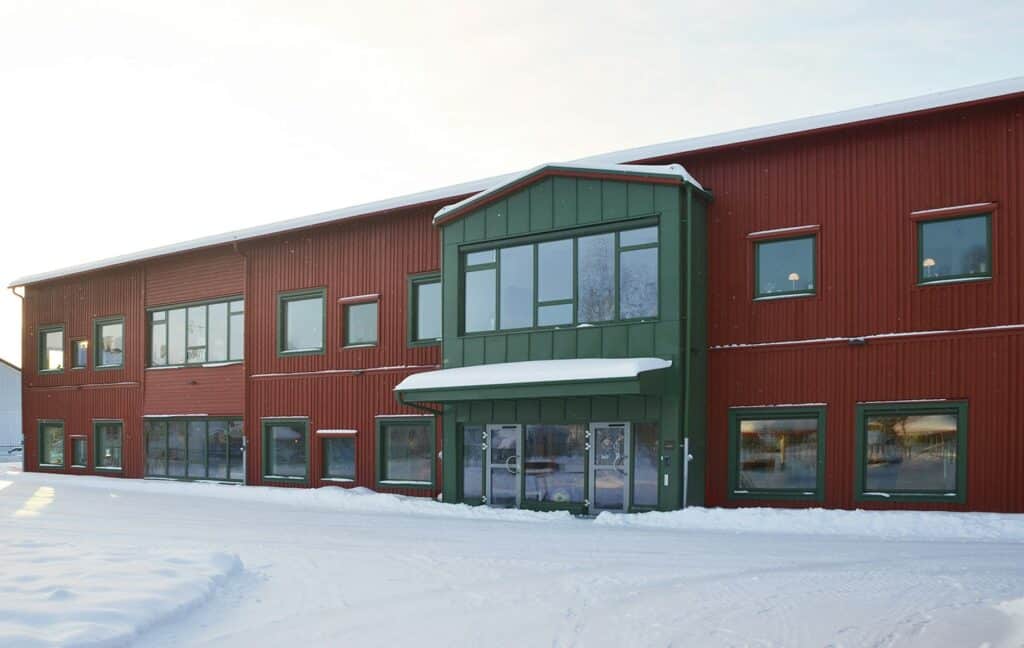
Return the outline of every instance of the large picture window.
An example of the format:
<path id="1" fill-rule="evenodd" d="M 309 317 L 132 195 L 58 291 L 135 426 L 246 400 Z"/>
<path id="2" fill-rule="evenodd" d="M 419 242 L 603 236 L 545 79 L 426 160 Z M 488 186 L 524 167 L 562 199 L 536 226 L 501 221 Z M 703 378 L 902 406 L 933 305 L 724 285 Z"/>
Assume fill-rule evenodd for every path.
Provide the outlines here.
<path id="1" fill-rule="evenodd" d="M 149 311 L 149 366 L 174 366 L 243 360 L 244 301 L 238 298 L 228 301 L 222 301 L 156 309 Z"/>
<path id="2" fill-rule="evenodd" d="M 821 498 L 823 494 L 825 419 L 824 407 L 801 407 L 735 408 L 729 412 L 730 443 L 729 463 L 730 496 L 734 498 L 773 498 L 784 499 Z"/>
<path id="3" fill-rule="evenodd" d="M 323 478 L 329 480 L 350 482 L 355 480 L 356 472 L 356 440 L 354 435 L 325 436 L 322 441 L 323 469 Z"/>
<path id="4" fill-rule="evenodd" d="M 435 419 L 431 417 L 405 417 L 401 418 L 377 419 L 378 474 L 378 484 L 384 486 L 432 487 L 434 482 L 435 460 L 434 456 L 435 434 Z"/>
<path id="5" fill-rule="evenodd" d="M 304 419 L 264 419 L 263 424 L 263 478 L 269 480 L 306 481 L 308 474 L 308 463 L 309 457 L 308 434 L 309 430 L 308 421 Z"/>
<path id="6" fill-rule="evenodd" d="M 903 403 L 860 405 L 857 412 L 857 495 L 859 499 L 963 501 L 965 496 L 966 460 L 967 406 L 964 402 L 936 402 L 932 403 Z"/>
<path id="7" fill-rule="evenodd" d="M 58 372 L 63 370 L 64 364 L 64 327 L 60 325 L 43 327 L 39 328 L 39 352 L 38 367 L 40 372 Z"/>
<path id="8" fill-rule="evenodd" d="M 797 238 L 765 240 L 754 242 L 755 268 L 755 298 L 766 298 L 807 295 L 815 294 L 815 261 L 816 235 Z"/>
<path id="9" fill-rule="evenodd" d="M 39 467 L 64 467 L 65 442 L 64 424 L 60 421 L 42 421 L 39 425 Z"/>
<path id="10" fill-rule="evenodd" d="M 432 344 L 440 341 L 442 334 L 442 290 L 440 276 L 434 272 L 430 274 L 411 277 L 409 281 L 409 311 L 410 315 L 409 324 L 409 341 L 411 345 L 426 344 Z"/>
<path id="11" fill-rule="evenodd" d="M 278 295 L 278 350 L 280 354 L 291 355 L 314 354 L 323 353 L 325 344 L 325 291 L 321 289 Z"/>
<path id="12" fill-rule="evenodd" d="M 212 419 L 204 418 L 170 419 L 146 419 L 144 426 L 147 476 L 186 479 L 208 479 L 222 481 L 244 481 L 243 428 L 241 419 Z"/>
<path id="13" fill-rule="evenodd" d="M 102 470 L 120 470 L 122 466 L 122 451 L 123 425 L 121 421 L 96 421 L 94 427 L 95 467 Z"/>
<path id="14" fill-rule="evenodd" d="M 987 278 L 991 276 L 991 243 L 990 214 L 922 221 L 918 221 L 918 279 L 920 283 Z"/>
<path id="15" fill-rule="evenodd" d="M 659 311 L 659 234 L 657 224 L 644 227 L 470 252 L 463 255 L 463 332 L 468 333 L 656 318 Z"/>
<path id="16" fill-rule="evenodd" d="M 94 326 L 94 368 L 99 369 L 108 369 L 124 367 L 124 318 L 118 317 L 96 320 Z"/>

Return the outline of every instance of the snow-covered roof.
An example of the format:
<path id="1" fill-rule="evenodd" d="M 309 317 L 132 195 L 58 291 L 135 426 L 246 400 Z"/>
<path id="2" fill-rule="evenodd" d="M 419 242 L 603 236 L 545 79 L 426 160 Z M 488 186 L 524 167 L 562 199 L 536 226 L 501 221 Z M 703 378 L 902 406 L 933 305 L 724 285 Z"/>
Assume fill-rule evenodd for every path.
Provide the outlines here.
<path id="1" fill-rule="evenodd" d="M 519 184 L 530 178 L 550 172 L 568 171 L 577 173 L 594 172 L 635 176 L 677 178 L 683 182 L 687 182 L 702 190 L 702 186 L 681 164 L 657 165 L 619 164 L 575 162 L 568 163 L 551 163 L 539 165 L 528 170 L 515 174 L 509 179 L 500 181 L 482 192 L 470 196 L 456 203 L 442 207 L 434 216 L 434 222 L 436 223 L 457 212 L 461 211 L 468 206 L 485 202 L 492 196 L 510 186 Z"/>
<path id="2" fill-rule="evenodd" d="M 636 378 L 642 373 L 671 367 L 672 361 L 659 358 L 643 358 L 591 359 L 566 359 L 499 363 L 437 370 L 413 374 L 405 378 L 395 387 L 394 391 L 412 391 L 497 386 L 528 383 L 536 384 Z"/>
<path id="3" fill-rule="evenodd" d="M 672 155 L 751 142 L 903 115 L 1024 93 L 1024 76 L 848 110 L 731 131 L 718 134 L 678 140 L 590 156 L 572 162 L 584 165 L 618 164 L 656 160 Z M 440 202 L 483 191 L 496 185 L 504 184 L 520 174 L 506 174 L 435 189 L 200 238 L 46 272 L 25 276 L 10 282 L 9 287 L 28 285 L 61 277 L 187 251 L 270 235 L 352 218 L 369 216 L 416 205 Z"/>

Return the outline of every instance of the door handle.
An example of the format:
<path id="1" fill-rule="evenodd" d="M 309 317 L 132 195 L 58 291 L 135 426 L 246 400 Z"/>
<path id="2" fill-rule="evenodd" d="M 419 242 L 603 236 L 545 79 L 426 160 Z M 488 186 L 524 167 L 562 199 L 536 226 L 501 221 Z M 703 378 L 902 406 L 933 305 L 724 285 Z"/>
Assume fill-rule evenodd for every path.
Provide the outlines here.
<path id="1" fill-rule="evenodd" d="M 518 463 L 518 455 L 512 455 L 506 460 L 505 465 L 507 471 L 511 474 L 516 475 L 518 471 L 518 465 L 514 466 L 514 467 L 509 464 L 514 460 Z"/>
<path id="2" fill-rule="evenodd" d="M 624 475 L 626 474 L 626 460 L 628 459 L 628 455 L 622 455 L 617 457 L 613 463 L 613 467 L 619 472 Z"/>

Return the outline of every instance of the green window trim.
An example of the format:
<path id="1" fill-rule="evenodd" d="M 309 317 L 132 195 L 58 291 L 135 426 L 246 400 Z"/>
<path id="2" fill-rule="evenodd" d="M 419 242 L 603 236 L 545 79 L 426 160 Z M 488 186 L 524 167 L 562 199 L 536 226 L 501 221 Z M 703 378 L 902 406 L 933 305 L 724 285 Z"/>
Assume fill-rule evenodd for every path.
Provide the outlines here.
<path id="1" fill-rule="evenodd" d="M 653 322 L 661 319 L 662 310 L 660 287 L 662 282 L 661 259 L 663 241 L 660 223 L 660 214 L 653 214 L 641 218 L 530 235 L 509 237 L 487 242 L 476 242 L 459 247 L 458 275 L 459 279 L 458 329 L 460 338 L 531 331 L 574 328 L 582 324 L 591 327 L 636 322 Z M 611 290 L 613 305 L 611 318 L 582 322 L 579 315 L 580 297 L 579 272 L 579 239 L 613 233 Z M 521 246 L 532 246 L 533 280 L 532 325 L 513 328 L 502 328 L 501 323 L 501 250 Z M 622 254 L 653 248 L 657 254 L 656 269 L 658 285 L 654 315 L 622 318 L 621 280 Z M 572 297 L 541 301 L 539 290 L 539 244 L 571 240 Z M 494 270 L 494 327 L 485 330 L 466 331 L 466 279 L 467 271 Z M 561 324 L 539 325 L 541 308 L 560 305 L 572 305 L 571 321 Z M 625 244 L 620 241 L 621 233 L 655 227 L 657 234 L 655 241 L 635 244 Z M 495 250 L 494 260 L 474 263 L 468 263 L 469 254 Z"/>
<path id="2" fill-rule="evenodd" d="M 277 353 L 278 357 L 304 356 L 311 355 L 324 355 L 326 351 L 327 309 L 326 303 L 327 299 L 327 288 L 313 288 L 279 293 L 277 297 L 276 314 L 276 333 Z M 320 297 L 322 306 L 322 318 L 320 346 L 316 348 L 289 350 L 285 349 L 285 321 L 284 312 L 287 302 L 305 299 L 311 297 Z"/>
<path id="3" fill-rule="evenodd" d="M 100 363 L 102 346 L 100 342 L 101 338 L 101 331 L 103 326 L 113 324 L 121 324 L 121 333 L 122 347 L 126 347 L 125 343 L 127 330 L 126 329 L 124 316 L 113 316 L 109 317 L 97 318 L 93 320 L 93 336 L 92 340 L 93 350 L 93 370 L 113 370 L 122 369 L 125 364 L 126 349 L 122 348 L 120 362 L 116 363 L 104 364 Z"/>
<path id="4" fill-rule="evenodd" d="M 728 410 L 728 479 L 727 496 L 734 500 L 768 500 L 823 501 L 825 493 L 826 446 L 825 442 L 827 433 L 826 405 L 809 405 L 803 406 L 757 407 L 733 407 Z M 739 488 L 740 428 L 741 422 L 747 420 L 772 420 L 793 418 L 808 419 L 817 419 L 817 430 L 816 485 L 813 492 L 803 489 L 743 489 Z"/>
<path id="5" fill-rule="evenodd" d="M 415 415 L 399 416 L 378 416 L 375 420 L 375 438 L 376 442 L 375 463 L 375 483 L 378 488 L 397 488 L 421 490 L 434 490 L 437 476 L 437 421 L 435 416 L 429 415 Z M 420 427 L 425 424 L 431 429 L 430 446 L 431 468 L 429 481 L 405 480 L 394 480 L 382 479 L 385 473 L 385 455 L 387 450 L 384 435 L 385 427 L 400 426 Z"/>
<path id="6" fill-rule="evenodd" d="M 855 435 L 854 502 L 931 502 L 966 503 L 968 407 L 967 401 L 952 401 L 862 403 L 856 406 Z M 867 419 L 871 416 L 896 413 L 909 415 L 952 414 L 957 418 L 956 488 L 954 492 L 942 490 L 912 492 L 899 490 L 866 492 L 867 472 L 866 454 L 867 446 Z"/>
<path id="7" fill-rule="evenodd" d="M 41 470 L 63 470 L 67 463 L 67 447 L 64 421 L 52 419 L 41 419 L 37 421 L 37 467 Z M 43 453 L 43 435 L 45 426 L 59 426 L 61 430 L 61 463 L 45 463 L 42 461 Z"/>
<path id="8" fill-rule="evenodd" d="M 124 468 L 124 425 L 123 420 L 117 419 L 95 419 L 92 424 L 93 430 L 93 454 L 94 470 L 104 472 L 122 472 Z M 119 466 L 102 466 L 101 454 L 106 449 L 106 445 L 101 442 L 99 426 L 107 426 L 114 425 L 118 426 L 119 438 L 119 443 L 118 447 L 120 451 Z"/>
<path id="9" fill-rule="evenodd" d="M 66 337 L 64 324 L 54 324 L 39 327 L 37 333 L 37 373 L 42 374 L 51 374 L 62 373 L 64 370 L 66 351 Z M 46 345 L 46 334 L 60 331 L 61 335 L 61 363 L 60 367 L 54 368 L 42 368 L 48 364 L 45 359 L 47 350 Z"/>
<path id="10" fill-rule="evenodd" d="M 146 311 L 146 368 L 200 367 L 210 365 L 220 366 L 244 362 L 244 295 L 235 295 L 212 299 L 150 307 Z M 205 340 L 203 348 L 205 352 L 205 359 L 201 361 L 190 361 L 188 357 L 187 330 L 187 308 L 205 307 L 206 313 Z M 227 326 L 225 344 L 227 357 L 223 360 L 211 360 L 209 356 L 211 331 L 209 312 L 209 307 L 224 304 L 227 310 Z M 186 310 L 184 350 L 185 348 L 185 361 L 180 363 L 170 363 L 170 311 Z M 165 362 L 161 364 L 153 362 L 153 346 L 155 341 L 153 334 L 154 323 L 153 318 L 157 314 L 163 314 L 163 333 L 162 340 L 165 352 Z M 235 317 L 241 318 L 241 329 L 243 344 L 238 357 L 232 357 L 232 322 Z M 241 302 L 240 310 L 233 310 L 234 305 Z"/>
<path id="11" fill-rule="evenodd" d="M 419 309 L 418 290 L 420 286 L 434 283 L 441 284 L 441 274 L 439 270 L 407 276 L 407 347 L 440 346 L 442 339 L 440 335 L 436 338 L 418 339 L 417 334 Z M 443 319 L 443 304 L 440 304 L 440 314 Z M 443 336 L 443 324 L 440 329 Z"/>
<path id="12" fill-rule="evenodd" d="M 753 240 L 754 281 L 753 296 L 754 301 L 769 301 L 773 299 L 807 297 L 816 295 L 819 283 L 818 272 L 818 231 L 808 234 L 804 233 L 795 236 L 759 239 Z M 761 293 L 761 272 L 760 253 L 763 246 L 791 241 L 810 240 L 812 244 L 811 254 L 812 262 L 812 280 L 813 288 L 765 293 Z"/>
<path id="13" fill-rule="evenodd" d="M 985 210 L 977 213 L 961 214 L 947 217 L 925 218 L 917 220 L 915 224 L 916 241 L 917 245 L 916 274 L 918 286 L 939 285 L 953 283 L 966 283 L 993 279 L 992 258 L 993 253 L 992 240 L 992 223 L 993 211 Z M 986 271 L 972 274 L 943 275 L 932 277 L 926 277 L 924 250 L 924 240 L 923 231 L 928 225 L 970 219 L 984 216 L 986 220 L 986 255 L 984 260 Z"/>
<path id="14" fill-rule="evenodd" d="M 298 417 L 266 417 L 261 420 L 261 462 L 260 473 L 263 481 L 270 482 L 297 484 L 307 484 L 310 479 L 310 422 L 308 418 Z M 292 476 L 276 475 L 269 472 L 271 448 L 268 442 L 270 428 L 275 425 L 286 425 L 301 426 L 304 437 L 305 454 L 304 475 L 300 476 Z"/>

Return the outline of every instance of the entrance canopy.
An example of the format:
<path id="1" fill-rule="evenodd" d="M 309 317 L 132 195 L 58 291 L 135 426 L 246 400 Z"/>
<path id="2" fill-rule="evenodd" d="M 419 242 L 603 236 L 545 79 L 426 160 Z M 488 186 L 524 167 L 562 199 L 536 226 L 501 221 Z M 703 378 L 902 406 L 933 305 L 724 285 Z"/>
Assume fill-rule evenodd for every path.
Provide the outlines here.
<path id="1" fill-rule="evenodd" d="M 446 369 L 415 374 L 406 378 L 393 389 L 401 402 L 448 402 L 493 399 L 538 398 L 607 395 L 648 394 L 660 393 L 664 370 L 672 366 L 672 361 L 659 358 L 642 358 L 566 359 L 501 363 Z"/>

